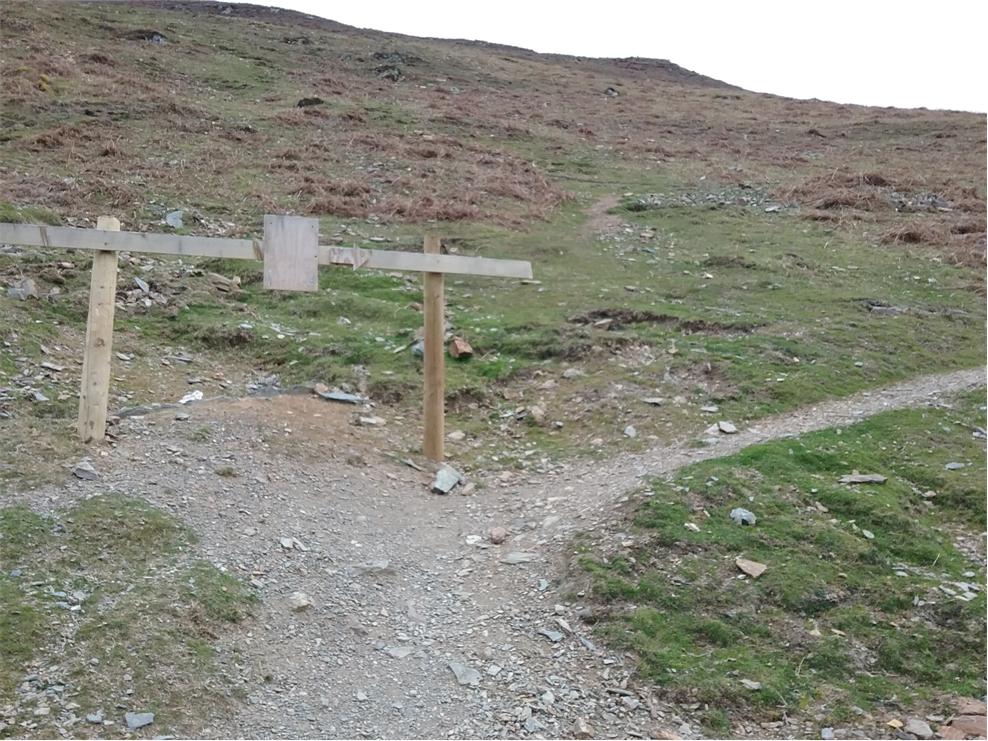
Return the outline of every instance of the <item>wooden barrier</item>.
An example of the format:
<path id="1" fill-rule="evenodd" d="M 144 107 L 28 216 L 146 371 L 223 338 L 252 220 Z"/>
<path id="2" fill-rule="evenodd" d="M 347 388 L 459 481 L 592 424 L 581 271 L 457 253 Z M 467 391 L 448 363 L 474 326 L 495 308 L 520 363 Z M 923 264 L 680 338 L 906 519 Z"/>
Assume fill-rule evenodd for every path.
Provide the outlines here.
<path id="1" fill-rule="evenodd" d="M 426 236 L 422 253 L 404 252 L 318 245 L 318 219 L 267 215 L 264 221 L 264 240 L 200 237 L 169 234 L 119 231 L 119 220 L 101 215 L 94 230 L 27 224 L 0 223 L 0 243 L 25 246 L 93 250 L 94 254 L 80 396 L 78 431 L 82 441 L 101 440 L 105 434 L 111 371 L 112 333 L 117 273 L 117 252 L 124 251 L 178 256 L 262 260 L 264 264 L 264 287 L 276 290 L 318 290 L 317 265 L 346 265 L 357 268 L 423 272 L 424 302 L 424 454 L 432 460 L 442 461 L 444 454 L 444 273 L 523 279 L 532 279 L 531 264 L 526 261 L 442 255 L 439 236 Z"/>

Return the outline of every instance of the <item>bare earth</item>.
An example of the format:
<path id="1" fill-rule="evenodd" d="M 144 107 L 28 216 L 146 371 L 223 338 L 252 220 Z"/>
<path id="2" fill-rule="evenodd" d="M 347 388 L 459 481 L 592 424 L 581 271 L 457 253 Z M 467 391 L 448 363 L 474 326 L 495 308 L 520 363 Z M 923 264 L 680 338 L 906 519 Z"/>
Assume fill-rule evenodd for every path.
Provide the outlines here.
<path id="1" fill-rule="evenodd" d="M 689 447 L 695 436 L 639 454 L 568 464 L 537 478 L 477 477 L 472 496 L 430 494 L 431 476 L 399 463 L 389 453 L 407 448 L 418 421 L 390 419 L 384 428 L 353 426 L 354 409 L 300 396 L 204 403 L 189 409 L 191 420 L 175 421 L 172 410 L 123 421 L 120 444 L 95 462 L 100 481 L 75 481 L 23 496 L 35 507 L 61 509 L 77 498 L 112 489 L 143 497 L 180 517 L 198 531 L 205 556 L 255 584 L 262 600 L 253 618 L 221 639 L 221 662 L 239 697 L 187 732 L 208 737 L 458 737 L 573 736 L 581 719 L 597 737 L 697 737 L 702 732 L 689 707 L 667 705 L 653 688 L 636 680 L 633 661 L 599 646 L 582 620 L 577 583 L 564 583 L 567 548 L 575 531 L 594 531 L 634 496 L 643 476 L 666 474 L 696 460 L 729 454 L 757 442 L 855 422 L 890 409 L 935 403 L 938 396 L 985 385 L 984 368 L 924 378 L 764 420 L 703 449 Z M 809 728 L 794 723 L 769 730 L 752 723 L 747 736 L 803 736 Z M 479 673 L 476 685 L 459 685 L 448 663 L 456 661 Z M 486 534 L 498 525 L 511 533 L 503 545 L 491 545 Z M 302 591 L 314 606 L 293 611 L 287 598 Z M 208 427 L 209 441 L 199 442 L 190 432 Z M 227 465 L 237 476 L 216 475 Z M 297 539 L 289 549 L 280 540 Z"/>

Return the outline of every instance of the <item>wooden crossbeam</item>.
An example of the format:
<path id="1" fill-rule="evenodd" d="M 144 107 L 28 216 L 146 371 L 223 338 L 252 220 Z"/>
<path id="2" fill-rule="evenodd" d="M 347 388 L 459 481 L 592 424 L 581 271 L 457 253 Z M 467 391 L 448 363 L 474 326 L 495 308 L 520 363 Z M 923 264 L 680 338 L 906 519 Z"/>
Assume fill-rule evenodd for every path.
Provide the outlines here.
<path id="1" fill-rule="evenodd" d="M 264 240 L 203 237 L 168 234 L 119 231 L 119 222 L 113 217 L 99 217 L 96 230 L 27 224 L 0 223 L 0 243 L 25 246 L 93 250 L 94 256 L 79 416 L 79 436 L 85 441 L 104 438 L 110 377 L 112 334 L 118 251 L 178 256 L 257 260 L 264 261 L 264 287 L 279 290 L 318 290 L 317 265 L 346 265 L 357 268 L 423 272 L 425 338 L 424 361 L 424 454 L 440 462 L 444 456 L 444 273 L 522 279 L 533 278 L 530 262 L 441 254 L 440 238 L 431 234 L 425 240 L 422 253 L 318 245 L 318 219 L 267 215 Z"/>
<path id="2" fill-rule="evenodd" d="M 141 252 L 189 257 L 264 260 L 262 240 L 187 236 L 156 233 L 130 232 L 23 224 L 0 223 L 0 243 L 28 246 L 89 250 Z M 529 261 L 368 249 L 319 245 L 318 262 L 323 265 L 347 265 L 359 268 L 526 279 L 534 277 Z"/>

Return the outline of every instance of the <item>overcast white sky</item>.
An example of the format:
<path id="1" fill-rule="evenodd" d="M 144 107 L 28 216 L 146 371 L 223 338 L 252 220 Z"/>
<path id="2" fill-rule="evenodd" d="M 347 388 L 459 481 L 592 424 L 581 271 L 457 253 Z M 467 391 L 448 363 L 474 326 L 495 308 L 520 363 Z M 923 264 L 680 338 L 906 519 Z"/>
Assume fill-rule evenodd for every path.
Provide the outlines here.
<path id="1" fill-rule="evenodd" d="M 985 112 L 988 108 L 987 2 L 981 1 L 940 0 L 887 2 L 879 0 L 747 0 L 616 2 L 489 0 L 482 2 L 438 0 L 396 1 L 269 0 L 265 3 L 292 8 L 359 27 L 430 37 L 476 39 L 519 46 L 539 51 L 603 57 L 640 56 L 667 59 L 689 69 L 752 90 L 796 97 L 885 106 L 944 108 Z"/>

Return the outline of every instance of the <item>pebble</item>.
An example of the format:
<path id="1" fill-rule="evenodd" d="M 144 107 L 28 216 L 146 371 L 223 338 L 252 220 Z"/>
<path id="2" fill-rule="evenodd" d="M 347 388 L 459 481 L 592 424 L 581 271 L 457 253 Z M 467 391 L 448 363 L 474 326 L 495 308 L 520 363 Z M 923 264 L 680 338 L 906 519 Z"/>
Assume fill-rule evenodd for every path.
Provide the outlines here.
<path id="1" fill-rule="evenodd" d="M 728 421 L 719 421 L 717 425 L 719 431 L 725 434 L 734 434 L 738 432 L 737 428 L 732 422 Z"/>
<path id="2" fill-rule="evenodd" d="M 508 536 L 508 531 L 503 527 L 498 526 L 490 529 L 488 537 L 491 543 L 497 545 L 504 543 Z"/>

